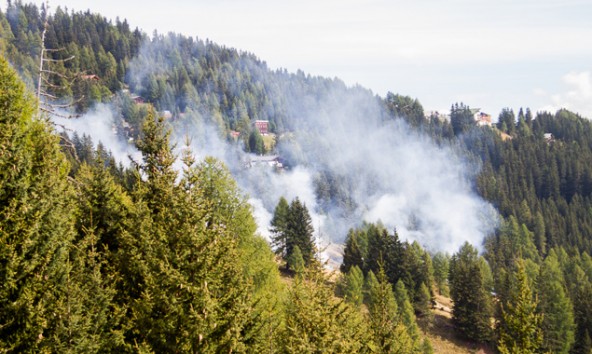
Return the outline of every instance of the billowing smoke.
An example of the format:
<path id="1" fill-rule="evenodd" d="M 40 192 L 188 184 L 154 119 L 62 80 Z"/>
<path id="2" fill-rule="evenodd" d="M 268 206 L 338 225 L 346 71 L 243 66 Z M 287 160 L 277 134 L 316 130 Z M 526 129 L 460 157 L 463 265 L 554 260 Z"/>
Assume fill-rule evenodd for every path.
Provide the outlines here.
<path id="1" fill-rule="evenodd" d="M 492 232 L 497 225 L 497 214 L 493 207 L 474 192 L 474 183 L 477 167 L 471 165 L 454 149 L 437 145 L 428 137 L 410 129 L 402 120 L 386 120 L 376 99 L 361 89 L 331 91 L 313 108 L 302 109 L 293 124 L 291 138 L 281 141 L 279 149 L 281 154 L 292 158 L 298 167 L 291 171 L 263 178 L 261 171 L 251 171 L 245 176 L 237 175 L 254 198 L 261 198 L 265 207 L 271 211 L 279 195 L 290 197 L 297 194 L 319 216 L 315 225 L 324 241 L 342 243 L 348 229 L 365 221 L 372 222 L 380 221 L 392 230 L 396 228 L 402 239 L 416 240 L 429 249 L 455 252 L 465 240 L 479 247 L 485 235 Z"/>
<path id="2" fill-rule="evenodd" d="M 310 105 L 288 115 L 295 118 L 288 132 L 279 138 L 278 152 L 289 160 L 294 167 L 279 172 L 263 163 L 245 168 L 245 162 L 256 157 L 241 152 L 238 146 L 211 141 L 218 136 L 206 128 L 206 135 L 192 134 L 193 149 L 201 155 L 211 154 L 224 160 L 229 166 L 242 189 L 248 194 L 263 236 L 269 237 L 269 225 L 275 205 L 282 195 L 289 200 L 297 197 L 304 201 L 311 212 L 318 242 L 321 248 L 331 243 L 343 243 L 347 230 L 365 221 L 372 222 L 380 221 L 391 230 L 395 228 L 403 239 L 416 240 L 430 250 L 456 251 L 465 240 L 479 247 L 485 235 L 492 232 L 497 225 L 497 214 L 493 207 L 474 192 L 474 182 L 478 169 L 463 158 L 455 148 L 437 145 L 428 137 L 411 129 L 401 120 L 386 119 L 381 107 L 376 99 L 362 89 L 327 91 L 323 99 L 302 97 Z M 188 129 L 193 133 L 200 131 Z"/>
<path id="3" fill-rule="evenodd" d="M 244 153 L 241 144 L 228 142 L 220 133 L 220 117 L 216 118 L 203 107 L 210 100 L 195 88 L 185 89 L 183 101 L 185 111 L 177 112 L 172 122 L 174 141 L 180 149 L 189 137 L 193 152 L 200 158 L 211 155 L 224 161 L 249 199 L 262 236 L 269 238 L 269 224 L 276 204 L 282 195 L 289 201 L 299 196 L 311 213 L 318 243 L 323 249 L 327 244 L 343 244 L 348 229 L 364 222 L 381 222 L 391 230 L 395 229 L 403 239 L 416 240 L 429 250 L 455 252 L 465 240 L 479 247 L 484 237 L 496 229 L 498 217 L 493 207 L 475 193 L 474 182 L 478 167 L 469 163 L 458 150 L 445 145 L 437 145 L 428 137 L 408 127 L 402 119 L 394 119 L 386 114 L 380 100 L 370 92 L 359 87 L 349 88 L 335 80 L 316 81 L 312 90 L 304 86 L 315 79 L 303 78 L 295 84 L 290 79 L 295 77 L 281 72 L 258 78 L 252 70 L 250 80 L 267 83 L 275 79 L 273 95 L 281 95 L 283 106 L 267 108 L 283 115 L 283 128 L 278 140 L 277 153 L 288 162 L 289 168 L 278 170 L 265 164 L 249 164 L 256 156 Z M 60 122 L 79 132 L 85 132 L 111 149 L 114 155 L 124 162 L 133 150 L 126 141 L 123 145 L 113 140 L 113 110 L 101 106 L 77 121 Z M 129 74 L 139 91 L 147 75 L 162 74 L 167 67 L 155 69 L 156 64 L 148 59 L 153 55 L 160 55 L 160 50 L 154 46 L 133 62 Z M 171 104 L 180 100 L 169 95 L 162 96 Z M 254 63 L 240 63 L 240 67 L 252 67 Z M 174 109 L 161 102 L 160 109 Z M 317 82 L 331 83 L 323 86 Z"/>
<path id="4" fill-rule="evenodd" d="M 100 142 L 109 150 L 118 163 L 120 162 L 125 166 L 130 166 L 130 157 L 136 161 L 141 161 L 141 153 L 136 149 L 134 144 L 129 142 L 117 133 L 115 121 L 122 118 L 117 116 L 115 111 L 111 105 L 105 104 L 98 104 L 81 118 L 65 118 L 69 112 L 59 112 L 63 114 L 50 116 L 52 120 L 56 125 L 57 131 L 64 131 L 70 135 L 74 132 L 81 136 L 86 135 L 91 137 L 95 146 Z"/>

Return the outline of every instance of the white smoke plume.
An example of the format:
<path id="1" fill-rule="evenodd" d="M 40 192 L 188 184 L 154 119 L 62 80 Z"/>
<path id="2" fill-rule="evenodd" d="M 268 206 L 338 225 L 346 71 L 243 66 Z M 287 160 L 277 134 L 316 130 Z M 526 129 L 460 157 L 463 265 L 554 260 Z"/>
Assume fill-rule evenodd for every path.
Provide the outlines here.
<path id="1" fill-rule="evenodd" d="M 322 248 L 331 243 L 343 243 L 347 230 L 365 221 L 372 222 L 380 221 L 392 230 L 394 227 L 402 238 L 412 241 L 416 240 L 429 250 L 455 252 L 466 240 L 480 248 L 484 237 L 495 230 L 498 218 L 495 209 L 475 193 L 473 184 L 477 171 L 476 166 L 472 166 L 454 149 L 437 145 L 428 137 L 410 129 L 402 120 L 385 120 L 377 100 L 365 91 L 338 90 L 326 94 L 322 100 L 303 98 L 310 105 L 291 115 L 299 118 L 292 122 L 290 137 L 282 139 L 279 148 L 280 154 L 291 157 L 297 166 L 289 170 L 278 172 L 264 164 L 245 169 L 244 162 L 250 155 L 240 152 L 240 148 L 212 138 L 219 136 L 206 128 L 206 136 L 193 136 L 194 142 L 206 139 L 208 143 L 194 145 L 193 149 L 201 155 L 213 154 L 226 162 L 243 190 L 248 193 L 261 234 L 269 239 L 269 223 L 278 200 L 282 195 L 289 201 L 297 196 L 306 204 L 311 214 L 318 244 Z M 334 203 L 321 207 L 317 193 L 316 180 L 328 175 L 339 177 L 341 191 L 352 200 L 349 206 Z"/>
<path id="2" fill-rule="evenodd" d="M 498 216 L 493 207 L 476 194 L 474 182 L 478 168 L 467 161 L 457 149 L 435 143 L 428 137 L 411 129 L 400 119 L 394 119 L 385 114 L 380 99 L 360 87 L 348 88 L 337 80 L 330 81 L 321 92 L 317 81 L 313 89 L 300 86 L 304 80 L 292 85 L 285 75 L 274 88 L 287 100 L 284 108 L 286 131 L 279 139 L 278 153 L 290 162 L 291 168 L 279 172 L 263 164 L 247 168 L 246 163 L 252 156 L 243 152 L 241 146 L 228 142 L 221 136 L 214 119 L 205 113 L 190 109 L 172 122 L 174 142 L 179 150 L 190 138 L 192 150 L 198 158 L 213 156 L 225 161 L 241 188 L 248 196 L 261 235 L 269 239 L 269 223 L 278 200 L 283 195 L 289 202 L 297 196 L 305 203 L 311 214 L 317 242 L 322 249 L 329 244 L 342 244 L 349 228 L 360 225 L 363 221 L 374 222 L 380 221 L 391 230 L 396 229 L 402 239 L 417 241 L 429 250 L 455 252 L 466 240 L 479 248 L 485 236 L 497 228 Z M 58 121 L 73 130 L 91 135 L 95 142 L 101 141 L 123 163 L 135 150 L 130 144 L 116 140 L 112 128 L 114 118 L 112 110 L 100 104 L 96 109 L 78 120 Z M 142 51 L 143 55 L 131 65 L 130 74 L 138 84 L 150 69 L 151 61 L 141 62 L 150 55 L 150 51 Z M 252 80 L 262 82 L 270 79 L 252 76 Z M 330 248 L 325 254 L 333 253 L 332 258 L 338 258 Z"/>
<path id="3" fill-rule="evenodd" d="M 465 240 L 479 247 L 485 235 L 492 232 L 497 225 L 497 215 L 492 206 L 480 198 L 473 190 L 475 171 L 454 149 L 436 145 L 427 137 L 410 129 L 400 120 L 383 121 L 379 105 L 365 94 L 348 94 L 342 97 L 333 97 L 320 103 L 297 121 L 290 138 L 282 143 L 279 150 L 289 156 L 296 156 L 298 164 L 291 169 L 278 172 L 263 163 L 246 169 L 245 162 L 252 156 L 243 152 L 240 146 L 228 143 L 221 138 L 216 128 L 203 124 L 193 129 L 176 129 L 172 137 L 179 150 L 190 137 L 192 151 L 199 157 L 213 156 L 223 160 L 229 167 L 239 185 L 248 195 L 261 235 L 269 240 L 269 226 L 275 206 L 282 195 L 289 201 L 299 196 L 311 213 L 318 245 L 323 248 L 331 243 L 342 244 L 348 229 L 365 221 L 372 222 L 380 221 L 391 230 L 395 228 L 403 239 L 416 240 L 429 250 L 455 252 Z M 130 154 L 139 162 L 140 155 L 133 145 L 116 136 L 113 129 L 114 113 L 107 105 L 98 105 L 95 109 L 79 119 L 54 118 L 57 123 L 81 134 L 90 135 L 95 143 L 102 142 L 118 161 L 126 163 Z M 315 189 L 315 178 L 328 173 L 341 178 L 345 194 L 349 195 L 354 206 L 352 210 L 335 203 L 324 210 L 319 205 Z"/>
<path id="4" fill-rule="evenodd" d="M 299 155 L 304 157 L 302 162 L 313 174 L 326 171 L 344 181 L 345 190 L 356 210 L 351 212 L 339 205 L 332 205 L 325 211 L 329 217 L 324 226 L 334 242 L 342 243 L 348 228 L 358 224 L 363 220 L 370 222 L 382 221 L 389 228 L 396 228 L 401 237 L 411 241 L 416 240 L 429 250 L 455 252 L 466 240 L 479 247 L 484 237 L 495 230 L 498 218 L 494 208 L 475 193 L 473 183 L 477 170 L 451 148 L 438 146 L 427 137 L 408 128 L 402 120 L 385 120 L 378 103 L 373 97 L 362 90 L 353 89 L 347 92 L 342 91 L 330 92 L 314 111 L 296 122 L 294 134 Z M 290 151 L 293 146 L 284 146 L 284 150 Z"/>
<path id="5" fill-rule="evenodd" d="M 111 105 L 105 104 L 97 104 L 94 108 L 84 115 L 78 118 L 65 118 L 69 112 L 59 112 L 61 116 L 56 115 L 52 115 L 51 119 L 56 125 L 57 131 L 65 131 L 69 136 L 74 132 L 81 136 L 84 134 L 91 137 L 96 147 L 100 141 L 108 151 L 110 151 L 117 162 L 121 162 L 125 166 L 130 166 L 130 157 L 137 161 L 141 161 L 141 153 L 136 149 L 134 144 L 117 135 L 115 125 L 116 115 Z"/>

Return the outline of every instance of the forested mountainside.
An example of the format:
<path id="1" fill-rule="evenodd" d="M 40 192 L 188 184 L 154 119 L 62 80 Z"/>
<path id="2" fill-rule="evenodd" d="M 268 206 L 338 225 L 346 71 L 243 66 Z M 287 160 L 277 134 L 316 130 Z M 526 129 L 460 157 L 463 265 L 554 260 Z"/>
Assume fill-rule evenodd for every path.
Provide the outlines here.
<path id="1" fill-rule="evenodd" d="M 390 93 L 383 98 L 361 87 L 348 88 L 342 81 L 271 69 L 253 54 L 177 34 L 146 34 L 119 19 L 114 22 L 91 12 L 73 12 L 59 7 L 51 15 L 35 5 L 9 1 L 6 12 L 0 12 L 0 42 L 1 62 L 0 119 L 0 238 L 0 348 L 7 352 L 38 351 L 69 352 L 429 352 L 433 349 L 424 335 L 434 323 L 432 304 L 436 294 L 450 295 L 455 304 L 451 315 L 457 334 L 507 353 L 589 353 L 592 349 L 592 123 L 564 109 L 555 113 L 503 110 L 495 127 L 478 127 L 468 105 L 454 104 L 448 121 L 426 116 L 417 99 Z M 323 132 L 310 125 L 312 119 L 326 114 L 339 128 L 348 129 L 327 111 L 327 100 L 334 106 L 377 104 L 364 112 L 378 118 L 375 124 L 405 123 L 412 138 L 421 136 L 481 167 L 472 182 L 475 190 L 501 213 L 500 226 L 482 244 L 464 244 L 454 255 L 432 251 L 433 245 L 402 241 L 397 233 L 380 224 L 357 221 L 346 237 L 342 271 L 336 282 L 327 282 L 312 237 L 313 228 L 307 208 L 297 200 L 279 199 L 272 222 L 272 247 L 257 235 L 252 209 L 222 162 L 210 158 L 197 163 L 189 149 L 181 156 L 185 167 L 178 173 L 173 167 L 175 158 L 170 145 L 170 126 L 192 127 L 212 123 L 231 143 L 237 134 L 245 149 L 260 153 L 282 151 L 282 142 L 263 147 L 252 122 L 267 119 L 272 134 L 292 136 L 309 128 L 306 140 L 298 140 L 300 154 L 285 154 L 289 164 L 312 164 L 304 141 L 323 140 Z M 38 117 L 32 93 L 37 79 L 44 18 L 48 17 L 45 45 L 52 59 L 75 59 L 52 62 L 47 87 L 60 101 L 74 100 L 76 112 L 83 113 L 104 101 L 117 107 L 116 129 L 134 140 L 143 160 L 127 169 L 117 163 L 105 145 L 95 149 L 89 136 L 59 137 L 47 119 Z M 320 213 L 338 204 L 354 218 L 359 201 L 350 194 L 356 181 L 334 169 L 321 169 L 314 179 Z M 274 262 L 272 248 L 281 263 Z"/>

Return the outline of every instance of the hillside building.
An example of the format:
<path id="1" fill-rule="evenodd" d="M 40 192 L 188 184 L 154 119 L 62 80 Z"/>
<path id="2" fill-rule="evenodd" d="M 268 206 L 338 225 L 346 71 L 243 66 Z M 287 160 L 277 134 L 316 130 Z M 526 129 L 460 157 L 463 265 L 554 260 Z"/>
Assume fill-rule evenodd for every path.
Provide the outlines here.
<path id="1" fill-rule="evenodd" d="M 483 112 L 478 112 L 474 114 L 474 118 L 477 123 L 478 126 L 492 126 L 492 119 L 491 115 L 487 114 Z"/>
<path id="2" fill-rule="evenodd" d="M 269 121 L 267 120 L 256 120 L 254 123 L 256 129 L 258 129 L 258 130 L 261 135 L 266 135 L 268 134 L 269 126 Z"/>

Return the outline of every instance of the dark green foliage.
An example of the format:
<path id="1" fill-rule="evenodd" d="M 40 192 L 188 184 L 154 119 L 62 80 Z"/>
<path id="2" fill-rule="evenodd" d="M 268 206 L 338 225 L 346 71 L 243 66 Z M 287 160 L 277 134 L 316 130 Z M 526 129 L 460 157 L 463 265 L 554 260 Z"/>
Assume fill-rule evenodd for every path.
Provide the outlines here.
<path id="1" fill-rule="evenodd" d="M 379 267 L 378 277 L 371 275 L 368 282 L 369 302 L 368 307 L 370 319 L 370 326 L 372 333 L 374 343 L 380 353 L 411 353 L 414 345 L 414 340 L 408 332 L 398 308 L 397 302 L 393 293 L 392 285 L 388 281 L 385 273 L 383 269 Z"/>
<path id="2" fill-rule="evenodd" d="M 345 245 L 343 263 L 341 267 L 342 272 L 347 269 L 356 266 L 366 272 L 377 272 L 383 266 L 389 282 L 396 284 L 399 280 L 403 281 L 410 294 L 410 298 L 416 310 L 421 317 L 430 315 L 431 300 L 433 295 L 431 289 L 434 282 L 434 271 L 430 255 L 416 242 L 411 244 L 401 241 L 396 231 L 391 235 L 381 224 L 364 224 L 361 228 L 349 230 Z"/>
<path id="3" fill-rule="evenodd" d="M 499 130 L 510 135 L 513 135 L 516 129 L 516 119 L 513 111 L 508 108 L 504 108 L 498 117 L 498 121 L 497 126 Z"/>
<path id="4" fill-rule="evenodd" d="M 476 125 L 475 120 L 470 108 L 462 103 L 452 105 L 450 114 L 451 124 L 455 135 L 458 136 L 463 133 L 467 132 Z"/>
<path id="5" fill-rule="evenodd" d="M 570 337 L 568 302 L 573 304 L 575 331 L 573 353 L 590 353 L 592 327 L 592 264 L 588 255 L 592 250 L 592 123 L 566 110 L 533 116 L 528 108 L 515 114 L 507 108 L 500 113 L 498 129 L 476 128 L 470 107 L 458 103 L 452 107 L 450 124 L 435 117 L 424 119 L 422 106 L 416 99 L 391 93 L 382 99 L 365 90 L 348 89 L 341 81 L 271 70 L 255 56 L 206 41 L 174 34 L 147 36 L 123 20 L 110 21 L 96 14 L 58 9 L 49 18 L 46 47 L 66 49 L 50 54 L 54 60 L 74 55 L 76 60 L 52 66 L 59 73 L 78 77 L 71 88 L 55 92 L 60 96 L 85 96 L 76 109 L 84 111 L 98 102 L 112 101 L 116 110 L 115 127 L 121 136 L 138 139 L 145 154 L 140 173 L 119 166 L 101 145 L 96 150 L 87 135 L 61 139 L 66 158 L 56 148 L 58 140 L 43 122 L 30 119 L 34 110 L 10 70 L 2 68 L 0 155 L 0 202 L 2 275 L 1 348 L 6 350 L 73 352 L 153 350 L 188 351 L 188 337 L 177 332 L 196 331 L 203 335 L 200 350 L 276 350 L 283 319 L 280 313 L 281 284 L 267 244 L 253 235 L 255 228 L 249 208 L 223 164 L 210 158 L 199 165 L 188 163 L 181 182 L 173 168 L 164 121 L 156 119 L 151 107 L 172 112 L 171 124 L 188 129 L 208 123 L 220 128 L 223 134 L 236 129 L 248 148 L 257 153 L 264 152 L 255 131 L 249 144 L 253 119 L 269 119 L 271 132 L 285 133 L 300 116 L 315 114 L 329 92 L 362 95 L 381 104 L 385 121 L 400 117 L 442 145 L 453 145 L 462 157 L 482 165 L 476 184 L 479 193 L 499 210 L 504 221 L 500 230 L 486 239 L 486 261 L 478 259 L 479 276 L 474 266 L 466 268 L 476 276 L 461 278 L 477 290 L 472 300 L 485 299 L 493 289 L 504 302 L 510 300 L 512 271 L 521 258 L 531 287 L 536 286 L 543 319 L 544 349 L 565 353 Z M 383 262 L 388 282 L 404 284 L 420 321 L 426 312 L 434 281 L 442 293 L 446 293 L 446 259 L 433 257 L 433 273 L 426 253 L 417 245 L 406 243 L 380 225 L 364 225 L 348 234 L 342 268 L 344 274 L 357 267 L 370 278 Z M 44 7 L 13 0 L 0 15 L 0 51 L 15 67 L 29 86 L 36 80 Z M 324 171 L 315 176 L 315 187 L 321 211 L 338 204 L 348 211 L 357 209 L 349 192 L 356 187 L 348 177 Z M 276 249 L 288 260 L 287 224 L 290 207 L 286 201 L 273 227 L 279 240 Z M 314 243 L 300 235 L 296 244 L 305 258 L 314 258 Z M 553 249 L 563 276 L 562 280 L 544 258 Z M 187 304 L 206 311 L 211 322 L 198 320 Z M 291 224 L 307 230 L 305 213 L 300 213 L 301 221 Z M 131 95 L 139 95 L 152 104 L 135 104 Z M 219 306 L 238 319 L 232 325 Z M 487 328 L 480 316 L 476 328 Z M 464 314 L 478 316 L 482 308 Z M 61 78 L 52 78 L 54 84 L 64 84 Z M 127 85 L 131 92 L 116 92 Z M 97 74 L 98 80 L 82 77 Z"/>
<path id="6" fill-rule="evenodd" d="M 287 258 L 286 240 L 287 232 L 287 224 L 289 213 L 290 207 L 287 201 L 284 197 L 281 197 L 274 211 L 274 215 L 271 221 L 271 226 L 270 230 L 272 234 L 272 244 L 275 249 L 277 254 L 281 255 L 282 257 Z"/>
<path id="7" fill-rule="evenodd" d="M 368 237 L 368 247 L 365 270 L 371 270 L 376 273 L 383 264 L 389 282 L 394 283 L 402 278 L 405 282 L 412 282 L 411 276 L 408 272 L 407 265 L 404 261 L 405 253 L 404 244 L 401 242 L 397 233 L 389 234 L 387 230 L 380 225 L 376 225 L 370 224 L 367 231 Z"/>
<path id="8" fill-rule="evenodd" d="M 432 257 L 432 261 L 434 270 L 434 280 L 440 294 L 445 296 L 449 296 L 449 290 L 448 281 L 450 265 L 450 256 L 446 253 L 438 252 Z"/>
<path id="9" fill-rule="evenodd" d="M 485 281 L 483 273 L 479 264 L 479 258 L 476 249 L 466 242 L 461 248 L 458 253 L 454 254 L 450 263 L 450 287 L 451 297 L 454 302 L 453 315 L 453 321 L 458 330 L 467 337 L 477 341 L 489 341 L 492 337 L 492 333 L 491 320 L 493 315 L 492 306 L 492 300 L 489 292 L 485 287 Z"/>
<path id="10" fill-rule="evenodd" d="M 592 241 L 587 235 L 592 234 L 592 216 L 587 211 L 592 205 L 592 165 L 586 162 L 592 158 L 592 125 L 589 121 L 563 110 L 553 114 L 540 112 L 531 123 L 532 136 L 523 136 L 518 133 L 510 140 L 502 141 L 495 131 L 482 131 L 478 142 L 463 141 L 470 152 L 481 159 L 484 165 L 478 180 L 478 186 L 482 195 L 493 202 L 504 218 L 515 217 L 519 225 L 525 225 L 529 231 L 534 232 L 534 243 L 540 255 L 544 255 L 547 249 L 557 246 L 574 247 L 580 251 L 590 252 L 592 248 Z M 544 139 L 544 134 L 552 134 L 552 140 Z"/>
<path id="11" fill-rule="evenodd" d="M 407 96 L 404 96 L 388 92 L 384 100 L 385 107 L 393 117 L 405 119 L 410 125 L 417 127 L 425 124 L 425 120 L 423 107 L 417 99 L 413 99 Z"/>
<path id="12" fill-rule="evenodd" d="M 72 96 L 80 98 L 76 108 L 80 111 L 85 111 L 95 102 L 108 101 L 113 93 L 122 88 L 126 73 L 127 63 L 139 53 L 140 46 L 145 37 L 139 30 L 132 31 L 127 22 L 117 20 L 115 25 L 102 16 L 88 12 L 70 12 L 58 7 L 53 14 L 49 14 L 45 45 L 49 49 L 65 49 L 49 52 L 50 59 L 63 59 L 74 55 L 74 59 L 64 62 L 49 62 L 52 71 L 61 73 L 50 78 L 50 84 L 68 88 L 51 92 L 59 96 Z M 0 12 L 0 23 L 8 22 L 9 26 L 0 26 L 0 50 L 10 61 L 21 69 L 26 82 L 30 84 L 37 80 L 37 74 L 43 25 L 43 14 L 48 12 L 43 8 L 41 10 L 35 5 L 18 1 L 9 3 L 6 14 Z M 76 78 L 71 85 L 65 85 L 66 77 Z"/>
<path id="13" fill-rule="evenodd" d="M 176 172 L 171 168 L 174 160 L 162 120 L 156 120 L 149 117 L 145 124 L 142 140 L 137 144 L 143 155 L 143 164 L 139 166 L 147 178 L 134 193 L 141 214 L 135 237 L 129 239 L 125 248 L 129 261 L 128 276 L 136 280 L 138 288 L 128 290 L 129 301 L 133 304 L 131 308 L 131 325 L 126 334 L 129 340 L 151 350 L 162 352 L 188 351 L 192 352 L 243 351 L 247 344 L 246 331 L 252 318 L 251 288 L 243 272 L 239 248 L 241 231 L 226 222 L 232 211 L 227 209 L 235 206 L 230 199 L 220 197 L 228 192 L 232 196 L 233 190 L 218 189 L 218 183 L 228 187 L 217 173 L 212 161 L 207 161 L 202 165 L 194 165 L 191 158 L 185 157 L 186 168 L 181 183 L 176 185 Z"/>
<path id="14" fill-rule="evenodd" d="M 537 311 L 537 302 L 529 285 L 525 268 L 523 262 L 517 262 L 517 269 L 510 275 L 510 287 L 506 302 L 501 303 L 502 309 L 501 321 L 499 327 L 499 335 L 498 348 L 501 353 L 538 353 L 543 340 L 543 334 L 541 327 L 542 316 Z"/>
<path id="15" fill-rule="evenodd" d="M 353 266 L 358 267 L 358 269 L 364 268 L 364 254 L 360 244 L 359 238 L 367 236 L 365 232 L 356 230 L 350 229 L 347 236 L 345 244 L 343 259 L 340 269 L 342 273 L 348 273 Z M 359 236 L 362 234 L 363 232 L 363 236 Z"/>
<path id="16" fill-rule="evenodd" d="M 362 304 L 364 297 L 363 293 L 364 283 L 364 276 L 360 268 L 356 266 L 352 266 L 348 272 L 345 276 L 344 285 L 344 297 L 346 301 L 358 307 Z"/>
<path id="17" fill-rule="evenodd" d="M 258 155 L 262 155 L 266 152 L 265 149 L 263 138 L 260 133 L 258 129 L 253 129 L 249 135 L 248 143 L 249 151 Z"/>
<path id="18" fill-rule="evenodd" d="M 307 269 L 302 277 L 296 277 L 290 290 L 286 305 L 286 323 L 284 337 L 281 344 L 281 351 L 288 353 L 359 353 L 369 352 L 370 346 L 367 326 L 360 313 L 357 309 L 352 309 L 345 301 L 334 298 L 332 289 L 326 285 L 325 279 L 319 270 Z"/>
<path id="19" fill-rule="evenodd" d="M 68 165 L 59 148 L 57 137 L 53 135 L 43 120 L 33 119 L 34 105 L 23 86 L 4 58 L 0 58 L 0 285 L 0 351 L 13 352 L 35 352 L 52 346 L 48 338 L 52 336 L 53 328 L 47 328 L 60 319 L 55 318 L 55 314 L 62 314 L 65 309 L 63 305 L 64 278 L 69 270 L 66 265 L 69 245 L 73 237 L 73 227 L 71 189 L 66 180 Z"/>
<path id="20" fill-rule="evenodd" d="M 296 246 L 298 247 L 305 265 L 308 266 L 316 259 L 316 247 L 314 243 L 312 221 L 305 204 L 300 202 L 299 198 L 295 198 L 287 208 L 287 201 L 282 197 L 276 207 L 272 221 L 272 242 L 276 249 L 276 253 L 282 255 L 286 260 L 290 260 Z M 290 262 L 288 262 L 288 268 L 290 269 Z"/>
<path id="21" fill-rule="evenodd" d="M 569 281 L 570 291 L 570 295 L 574 308 L 574 314 L 576 325 L 576 342 L 572 350 L 576 353 L 589 353 L 592 348 L 592 341 L 590 341 L 592 330 L 592 282 L 579 265 L 575 265 L 567 277 L 571 280 Z"/>
<path id="22" fill-rule="evenodd" d="M 293 271 L 297 274 L 301 274 L 304 270 L 305 268 L 305 264 L 302 253 L 298 245 L 295 245 L 292 252 L 288 258 L 287 261 L 287 268 Z"/>
<path id="23" fill-rule="evenodd" d="M 316 248 L 314 243 L 313 234 L 314 230 L 312 225 L 312 221 L 305 204 L 300 202 L 299 198 L 295 198 L 290 205 L 287 224 L 287 234 L 286 251 L 288 255 L 292 254 L 294 247 L 297 246 L 301 249 L 304 261 L 307 266 L 316 258 Z"/>
<path id="24" fill-rule="evenodd" d="M 539 301 L 538 306 L 538 311 L 542 316 L 541 328 L 543 337 L 542 350 L 555 353 L 569 353 L 570 350 L 575 340 L 575 328 L 573 308 L 564 288 L 564 278 L 555 252 L 552 249 L 541 267 L 538 282 L 537 296 Z"/>

